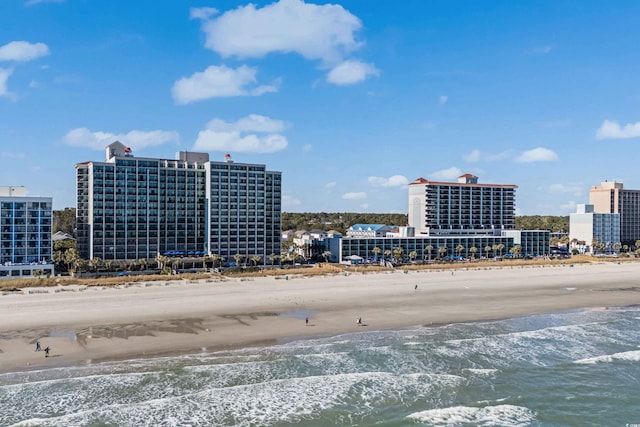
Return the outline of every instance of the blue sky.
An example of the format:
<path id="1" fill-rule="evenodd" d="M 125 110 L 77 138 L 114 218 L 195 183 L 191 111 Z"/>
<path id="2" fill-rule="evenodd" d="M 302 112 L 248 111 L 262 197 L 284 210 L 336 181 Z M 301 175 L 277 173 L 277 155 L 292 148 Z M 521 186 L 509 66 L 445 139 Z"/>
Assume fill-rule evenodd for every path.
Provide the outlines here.
<path id="1" fill-rule="evenodd" d="M 291 212 L 407 212 L 407 183 L 417 178 L 449 181 L 466 172 L 479 176 L 479 183 L 517 184 L 517 212 L 521 215 L 565 215 L 575 210 L 575 203 L 587 203 L 589 187 L 605 180 L 623 181 L 625 188 L 639 189 L 640 93 L 640 2 L 526 1 L 394 1 L 348 0 L 330 3 L 293 0 L 242 2 L 223 1 L 3 0 L 0 4 L 0 185 L 25 185 L 32 196 L 53 196 L 55 209 L 74 206 L 75 163 L 104 160 L 104 146 L 117 139 L 132 147 L 135 156 L 174 158 L 177 151 L 207 151 L 215 161 L 229 153 L 236 162 L 256 162 L 283 173 L 283 210 Z"/>

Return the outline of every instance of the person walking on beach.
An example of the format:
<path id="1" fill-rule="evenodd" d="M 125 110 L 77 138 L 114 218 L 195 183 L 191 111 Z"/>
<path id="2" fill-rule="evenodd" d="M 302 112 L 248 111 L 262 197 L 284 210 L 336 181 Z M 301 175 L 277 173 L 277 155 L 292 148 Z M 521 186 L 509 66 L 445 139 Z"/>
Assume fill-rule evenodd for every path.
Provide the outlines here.
<path id="1" fill-rule="evenodd" d="M 35 350 L 36 352 L 41 351 L 41 345 L 39 341 L 36 342 L 36 346 Z"/>
<path id="2" fill-rule="evenodd" d="M 363 318 L 359 317 L 357 319 L 357 323 L 360 327 L 362 324 L 362 319 Z"/>
<path id="3" fill-rule="evenodd" d="M 48 346 L 44 349 L 45 355 L 45 357 L 49 357 L 49 355 L 50 347 Z"/>
<path id="4" fill-rule="evenodd" d="M 305 321 L 306 326 L 308 326 L 309 322 L 308 316 L 307 318 L 306 316 Z"/>
<path id="5" fill-rule="evenodd" d="M 416 284 L 414 288 L 414 291 L 417 291 L 418 289 L 418 284 Z"/>

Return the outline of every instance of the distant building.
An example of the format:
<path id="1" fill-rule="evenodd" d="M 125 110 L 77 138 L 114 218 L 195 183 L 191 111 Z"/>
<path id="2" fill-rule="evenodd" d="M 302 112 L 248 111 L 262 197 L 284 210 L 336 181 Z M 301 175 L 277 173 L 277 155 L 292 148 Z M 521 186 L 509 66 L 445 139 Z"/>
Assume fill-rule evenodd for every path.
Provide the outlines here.
<path id="1" fill-rule="evenodd" d="M 380 237 L 384 237 L 386 233 L 391 231 L 395 227 L 382 224 L 356 224 L 349 227 L 346 231 L 347 237 L 367 237 L 371 238 Z"/>
<path id="2" fill-rule="evenodd" d="M 577 248 L 580 252 L 593 254 L 595 251 L 592 244 L 595 239 L 604 245 L 604 253 L 610 253 L 614 252 L 614 245 L 621 242 L 621 218 L 619 213 L 595 213 L 594 205 L 586 204 L 578 204 L 576 213 L 570 214 L 570 232 L 569 236 L 572 243 L 572 248 Z"/>
<path id="3" fill-rule="evenodd" d="M 594 208 L 594 213 L 607 213 L 620 215 L 620 243 L 634 246 L 636 240 L 640 240 L 640 190 L 629 190 L 623 188 L 623 183 L 614 181 L 606 181 L 597 186 L 593 186 L 590 190 L 589 197 L 590 203 Z"/>
<path id="4" fill-rule="evenodd" d="M 515 193 L 517 186 L 510 184 L 479 184 L 476 176 L 469 174 L 464 174 L 459 177 L 457 182 L 443 182 L 429 181 L 423 178 L 419 178 L 409 184 L 409 207 L 408 212 L 409 226 L 414 227 L 417 235 L 460 235 L 485 234 L 500 235 L 501 231 L 515 228 Z"/>
<path id="5" fill-rule="evenodd" d="M 27 197 L 25 187 L 11 187 L 5 186 L 0 188 L 0 278 L 31 277 L 37 269 L 44 275 L 54 275 L 54 266 L 52 262 L 52 197 Z"/>
<path id="6" fill-rule="evenodd" d="M 227 154 L 225 162 L 209 161 L 208 153 L 180 152 L 177 160 L 133 157 L 132 150 L 117 141 L 106 147 L 106 162 L 90 161 L 76 164 L 77 190 L 77 245 L 81 258 L 124 259 L 155 258 L 157 254 L 170 255 L 191 255 L 216 254 L 228 260 L 239 254 L 246 258 L 258 255 L 263 259 L 272 253 L 280 255 L 281 173 L 266 170 L 265 165 L 234 163 Z"/>

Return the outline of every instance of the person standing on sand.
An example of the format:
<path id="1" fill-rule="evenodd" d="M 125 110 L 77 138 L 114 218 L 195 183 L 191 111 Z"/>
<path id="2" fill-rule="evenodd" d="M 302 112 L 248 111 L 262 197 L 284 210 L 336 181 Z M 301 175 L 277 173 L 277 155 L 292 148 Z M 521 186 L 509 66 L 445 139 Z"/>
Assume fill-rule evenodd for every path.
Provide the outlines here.
<path id="1" fill-rule="evenodd" d="M 41 351 L 41 345 L 39 341 L 36 342 L 36 346 L 35 350 L 36 352 Z"/>
<path id="2" fill-rule="evenodd" d="M 49 355 L 50 347 L 48 346 L 44 349 L 45 355 L 45 357 L 49 357 Z"/>
<path id="3" fill-rule="evenodd" d="M 308 326 L 309 322 L 309 320 L 307 316 L 305 319 L 305 325 Z"/>
<path id="4" fill-rule="evenodd" d="M 414 291 L 417 291 L 418 289 L 418 284 L 416 284 L 414 288 Z"/>

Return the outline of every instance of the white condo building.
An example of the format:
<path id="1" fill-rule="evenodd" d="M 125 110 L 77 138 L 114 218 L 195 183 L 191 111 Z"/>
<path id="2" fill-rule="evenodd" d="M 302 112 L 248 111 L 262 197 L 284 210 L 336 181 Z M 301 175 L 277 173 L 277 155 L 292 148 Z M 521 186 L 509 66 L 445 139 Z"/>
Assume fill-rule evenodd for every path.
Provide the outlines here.
<path id="1" fill-rule="evenodd" d="M 479 184 L 476 176 L 469 174 L 464 174 L 458 178 L 458 182 L 437 182 L 419 178 L 409 184 L 409 199 L 408 218 L 409 226 L 414 227 L 417 235 L 471 235 L 475 234 L 486 235 L 500 235 L 502 230 L 509 230 L 515 228 L 515 193 L 517 186 L 510 184 Z"/>
<path id="2" fill-rule="evenodd" d="M 576 213 L 570 214 L 570 230 L 569 237 L 571 241 L 577 241 L 576 247 L 586 252 L 593 253 L 594 249 L 592 246 L 593 240 L 596 239 L 605 246 L 604 252 L 613 252 L 613 245 L 621 242 L 621 218 L 619 213 L 596 213 L 593 205 L 589 204 L 578 204 Z"/>
<path id="3" fill-rule="evenodd" d="M 38 269 L 42 275 L 54 275 L 54 267 L 52 261 L 52 197 L 28 197 L 25 187 L 0 186 L 0 278 L 6 278 L 31 277 Z"/>

